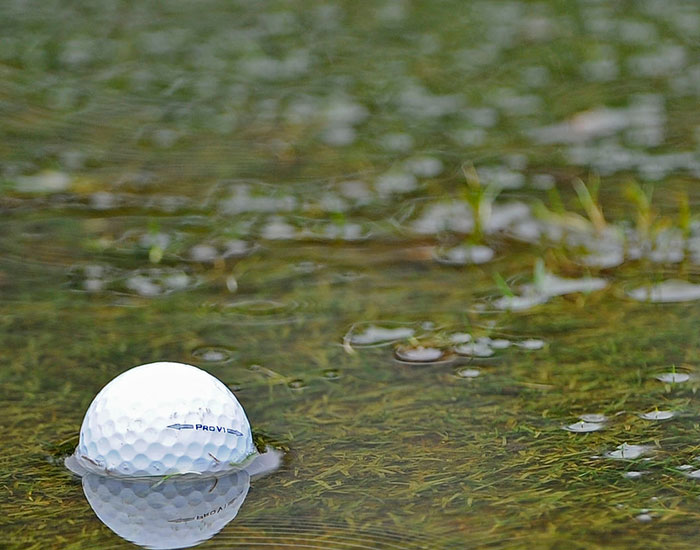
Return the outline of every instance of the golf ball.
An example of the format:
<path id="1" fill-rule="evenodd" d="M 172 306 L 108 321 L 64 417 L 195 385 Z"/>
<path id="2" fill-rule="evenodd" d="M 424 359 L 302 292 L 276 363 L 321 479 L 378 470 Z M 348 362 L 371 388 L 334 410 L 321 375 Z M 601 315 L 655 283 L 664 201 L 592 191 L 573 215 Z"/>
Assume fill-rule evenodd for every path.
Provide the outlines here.
<path id="1" fill-rule="evenodd" d="M 104 387 L 89 406 L 81 427 L 79 444 L 74 457 L 84 469 L 97 473 L 121 476 L 159 476 L 190 473 L 204 474 L 222 472 L 237 466 L 256 453 L 248 420 L 242 407 L 231 391 L 219 380 L 202 370 L 190 365 L 168 362 L 159 362 L 135 367 L 118 376 Z"/>

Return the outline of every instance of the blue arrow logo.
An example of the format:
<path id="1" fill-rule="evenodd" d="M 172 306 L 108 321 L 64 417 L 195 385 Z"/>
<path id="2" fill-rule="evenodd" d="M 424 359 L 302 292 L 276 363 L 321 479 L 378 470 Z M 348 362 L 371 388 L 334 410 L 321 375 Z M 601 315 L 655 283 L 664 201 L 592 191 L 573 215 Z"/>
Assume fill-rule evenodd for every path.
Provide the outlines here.
<path id="1" fill-rule="evenodd" d="M 178 430 L 189 429 L 194 429 L 194 425 L 190 424 L 184 424 L 176 423 L 178 424 L 173 424 L 166 427 L 169 428 Z"/>

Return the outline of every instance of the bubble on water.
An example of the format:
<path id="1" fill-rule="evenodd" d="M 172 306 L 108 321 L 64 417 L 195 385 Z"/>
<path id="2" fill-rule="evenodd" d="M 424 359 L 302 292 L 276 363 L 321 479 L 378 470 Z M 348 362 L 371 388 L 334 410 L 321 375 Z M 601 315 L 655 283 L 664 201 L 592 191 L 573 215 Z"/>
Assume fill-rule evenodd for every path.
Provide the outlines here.
<path id="1" fill-rule="evenodd" d="M 539 350 L 544 348 L 545 344 L 544 340 L 536 339 L 527 339 L 516 343 L 516 345 L 524 349 L 529 350 Z"/>
<path id="2" fill-rule="evenodd" d="M 116 207 L 119 203 L 119 199 L 118 195 L 104 191 L 101 191 L 90 194 L 89 201 L 90 207 L 96 210 L 108 210 Z"/>
<path id="3" fill-rule="evenodd" d="M 503 189 L 517 189 L 525 185 L 525 176 L 518 172 L 509 169 L 503 166 L 486 166 L 480 168 L 478 171 L 480 179 L 487 184 Z"/>
<path id="4" fill-rule="evenodd" d="M 587 414 L 583 414 L 578 417 L 585 422 L 598 423 L 602 423 L 607 421 L 608 419 L 606 415 L 598 413 L 589 413 Z"/>
<path id="5" fill-rule="evenodd" d="M 453 344 L 462 344 L 470 342 L 472 338 L 471 334 L 459 332 L 460 333 L 453 333 L 448 336 L 449 342 Z"/>
<path id="6" fill-rule="evenodd" d="M 218 250 L 214 246 L 206 244 L 198 244 L 191 248 L 189 252 L 190 259 L 194 261 L 201 262 L 212 262 L 218 258 L 219 254 Z"/>
<path id="7" fill-rule="evenodd" d="M 412 192 L 418 188 L 418 182 L 414 175 L 406 172 L 394 171 L 396 172 L 389 172 L 377 178 L 375 185 L 376 189 L 379 194 L 384 196 Z"/>
<path id="8" fill-rule="evenodd" d="M 222 363 L 229 362 L 233 357 L 233 352 L 227 348 L 219 347 L 201 347 L 192 351 L 192 356 L 203 362 L 210 363 Z"/>
<path id="9" fill-rule="evenodd" d="M 455 373 L 456 376 L 460 378 L 465 378 L 470 379 L 475 378 L 481 375 L 481 371 L 479 369 L 471 368 L 461 368 L 463 369 L 458 369 Z"/>
<path id="10" fill-rule="evenodd" d="M 471 209 L 466 202 L 459 201 L 452 201 L 448 202 L 439 202 L 433 203 L 424 208 L 419 216 L 412 224 L 412 230 L 420 234 L 437 234 L 444 231 L 452 231 L 458 233 L 470 233 L 474 227 L 474 222 Z"/>
<path id="11" fill-rule="evenodd" d="M 288 387 L 294 390 L 301 390 L 305 388 L 306 386 L 305 382 L 301 379 L 292 379 L 294 380 L 290 380 L 287 384 Z"/>
<path id="12" fill-rule="evenodd" d="M 30 176 L 18 176 L 14 178 L 16 191 L 28 193 L 58 193 L 66 190 L 70 187 L 71 181 L 71 177 L 67 174 L 62 172 L 51 170 L 46 170 Z"/>
<path id="13" fill-rule="evenodd" d="M 506 349 L 510 347 L 512 343 L 511 341 L 503 338 L 497 338 L 495 339 L 490 339 L 489 344 L 490 347 L 495 350 L 501 350 Z"/>
<path id="14" fill-rule="evenodd" d="M 564 430 L 577 433 L 585 433 L 597 431 L 601 430 L 605 427 L 603 423 L 587 422 L 582 420 L 580 421 L 563 427 Z"/>
<path id="15" fill-rule="evenodd" d="M 322 374 L 323 374 L 324 378 L 331 380 L 335 380 L 339 378 L 340 378 L 340 371 L 336 369 L 325 369 Z"/>
<path id="16" fill-rule="evenodd" d="M 381 146 L 388 151 L 401 152 L 407 152 L 414 148 L 414 141 L 411 135 L 404 133 L 391 133 L 383 136 L 381 140 Z"/>
<path id="17" fill-rule="evenodd" d="M 604 457 L 620 460 L 631 460 L 639 458 L 651 452 L 653 448 L 647 445 L 640 445 L 623 443 L 616 448 L 615 450 L 606 452 Z"/>
<path id="18" fill-rule="evenodd" d="M 439 248 L 434 251 L 433 256 L 435 260 L 441 263 L 449 265 L 458 265 L 481 264 L 486 263 L 492 260 L 495 254 L 491 248 L 481 245 L 460 245 L 450 248 Z"/>
<path id="19" fill-rule="evenodd" d="M 483 358 L 485 358 L 493 356 L 495 352 L 490 346 L 488 342 L 480 340 L 479 341 L 462 344 L 455 347 L 454 351 L 460 355 Z"/>
<path id="20" fill-rule="evenodd" d="M 438 362 L 442 362 L 451 357 L 445 351 L 438 348 L 418 346 L 397 346 L 394 351 L 395 358 L 402 362 L 413 363 L 420 363 L 429 364 Z"/>
<path id="21" fill-rule="evenodd" d="M 545 295 L 551 297 L 564 295 L 581 292 L 588 293 L 606 288 L 609 282 L 603 278 L 587 277 L 576 279 L 559 277 L 550 273 L 545 273 L 540 281 L 535 284 L 523 286 L 523 290 L 526 294 L 529 292 Z"/>
<path id="22" fill-rule="evenodd" d="M 135 275 L 126 280 L 126 287 L 131 290 L 142 296 L 157 296 L 163 292 L 163 288 L 148 277 L 140 275 Z"/>
<path id="23" fill-rule="evenodd" d="M 494 300 L 493 303 L 496 308 L 502 310 L 518 312 L 519 311 L 525 311 L 533 308 L 546 302 L 548 298 L 544 295 L 517 296 L 503 296 Z"/>
<path id="24" fill-rule="evenodd" d="M 350 145 L 355 142 L 357 136 L 357 132 L 352 126 L 338 125 L 332 125 L 334 126 L 329 126 L 322 132 L 321 137 L 322 141 L 328 145 L 339 147 L 342 147 Z"/>
<path id="25" fill-rule="evenodd" d="M 672 372 L 665 372 L 654 377 L 658 380 L 665 383 L 671 384 L 687 382 L 690 378 L 690 375 L 686 373 Z"/>
<path id="26" fill-rule="evenodd" d="M 350 180 L 351 181 L 346 181 L 339 184 L 339 191 L 342 196 L 348 199 L 360 202 L 364 202 L 370 200 L 372 196 L 372 194 L 368 186 L 364 181 Z"/>
<path id="27" fill-rule="evenodd" d="M 443 163 L 438 158 L 425 156 L 426 157 L 417 157 L 409 159 L 403 163 L 406 170 L 418 177 L 422 177 L 426 178 L 438 176 L 444 169 Z"/>
<path id="28" fill-rule="evenodd" d="M 668 280 L 663 282 L 641 287 L 628 291 L 627 295 L 636 301 L 659 303 L 682 302 L 692 301 L 700 299 L 700 285 L 693 284 L 689 282 L 680 280 Z"/>
<path id="29" fill-rule="evenodd" d="M 343 340 L 353 346 L 373 346 L 390 344 L 399 340 L 408 339 L 414 335 L 415 330 L 407 326 L 396 326 L 392 327 L 386 326 L 380 326 L 371 324 L 360 328 L 353 326 Z"/>
<path id="30" fill-rule="evenodd" d="M 140 247 L 148 249 L 153 247 L 157 247 L 161 249 L 166 249 L 171 242 L 172 238 L 167 233 L 159 232 L 149 232 L 140 236 L 138 242 Z"/>
<path id="31" fill-rule="evenodd" d="M 284 240 L 293 239 L 296 235 L 297 232 L 295 227 L 277 216 L 272 216 L 262 228 L 261 233 L 262 238 L 270 240 Z"/>
<path id="32" fill-rule="evenodd" d="M 645 413 L 639 414 L 640 418 L 647 420 L 666 420 L 674 417 L 675 413 L 671 411 L 665 410 L 655 410 Z"/>

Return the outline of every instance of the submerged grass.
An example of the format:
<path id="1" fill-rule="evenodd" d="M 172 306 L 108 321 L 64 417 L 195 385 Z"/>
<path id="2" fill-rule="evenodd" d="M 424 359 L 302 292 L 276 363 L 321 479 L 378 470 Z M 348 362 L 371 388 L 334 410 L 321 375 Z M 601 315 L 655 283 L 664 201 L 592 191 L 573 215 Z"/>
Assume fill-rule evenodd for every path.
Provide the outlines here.
<path id="1" fill-rule="evenodd" d="M 97 520 L 62 460 L 75 447 L 82 415 L 98 389 L 132 365 L 163 359 L 197 363 L 230 385 L 249 413 L 258 448 L 269 442 L 287 451 L 281 471 L 255 481 L 237 519 L 206 546 L 446 548 L 638 548 L 672 550 L 694 547 L 700 525 L 700 482 L 685 475 L 699 456 L 700 314 L 694 302 L 661 305 L 628 300 L 629 286 L 700 276 L 690 245 L 699 201 L 694 166 L 697 77 L 693 71 L 696 6 L 692 2 L 611 4 L 560 2 L 268 2 L 263 6 L 210 1 L 198 5 L 145 3 L 136 9 L 85 9 L 57 1 L 33 10 L 11 2 L 0 6 L 3 47 L 0 53 L 0 357 L 0 403 L 4 416 L 0 457 L 0 546 L 11 548 L 106 548 L 126 545 Z M 404 322 L 417 329 L 412 343 L 443 345 L 450 331 L 547 342 L 540 351 L 511 347 L 492 357 L 431 366 L 400 364 L 388 347 L 343 347 L 343 336 L 356 322 Z M 488 307 L 495 292 L 512 297 L 522 281 L 541 286 L 547 272 L 566 277 L 604 276 L 611 285 L 600 291 L 557 296 L 527 312 L 495 311 Z M 635 258 L 613 267 L 585 265 L 581 242 L 567 243 L 566 235 L 620 239 L 624 250 L 649 247 L 668 232 L 683 236 L 682 260 Z M 563 238 L 518 242 L 506 231 L 486 234 L 493 208 L 512 201 L 531 205 L 537 221 L 562 230 Z M 475 227 L 468 235 L 449 228 L 416 235 L 401 216 L 433 201 L 470 205 Z M 494 247 L 494 260 L 482 265 L 445 266 L 434 261 L 434 247 L 464 241 Z M 592 413 L 606 414 L 604 429 L 586 434 L 561 429 Z M 619 461 L 604 455 L 624 444 L 648 446 L 649 455 Z M 646 421 L 637 414 L 656 409 L 677 413 L 668 421 Z M 685 383 L 663 384 L 656 376 L 671 371 L 690 375 Z M 196 350 L 222 348 L 230 361 L 208 361 Z M 455 368 L 478 369 L 477 377 L 458 377 Z"/>

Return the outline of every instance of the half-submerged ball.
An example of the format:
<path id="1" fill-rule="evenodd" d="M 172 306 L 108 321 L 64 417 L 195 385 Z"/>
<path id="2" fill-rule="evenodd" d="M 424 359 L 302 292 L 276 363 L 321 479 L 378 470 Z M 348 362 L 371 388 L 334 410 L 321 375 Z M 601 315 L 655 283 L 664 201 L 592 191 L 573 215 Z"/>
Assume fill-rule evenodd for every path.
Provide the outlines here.
<path id="1" fill-rule="evenodd" d="M 135 367 L 118 376 L 104 387 L 94 399 L 87 411 L 81 427 L 79 444 L 74 457 L 87 470 L 108 475 L 127 476 L 160 476 L 191 473 L 202 474 L 222 472 L 239 466 L 256 453 L 248 420 L 242 407 L 231 391 L 215 377 L 196 367 L 180 363 L 158 362 Z"/>

